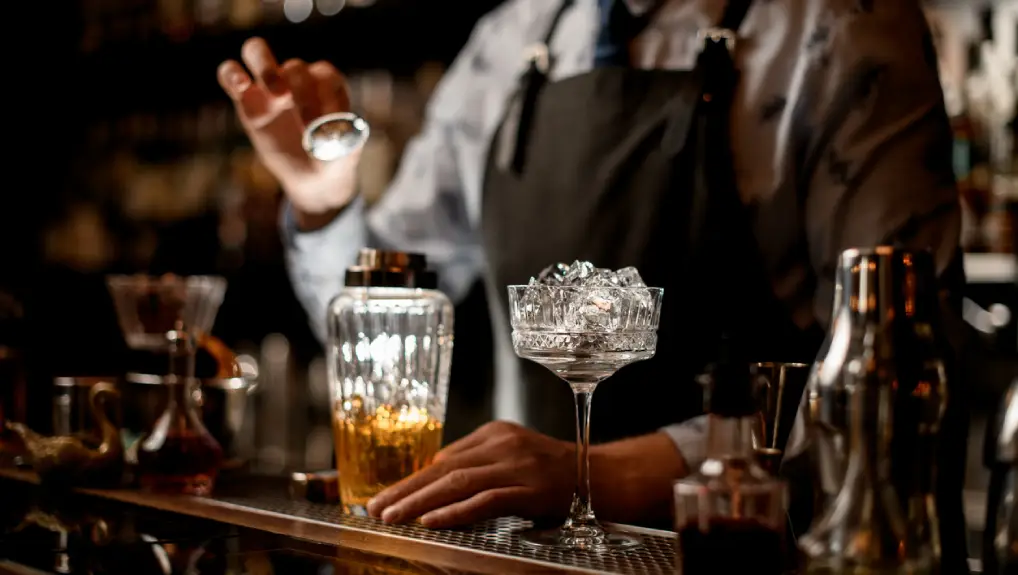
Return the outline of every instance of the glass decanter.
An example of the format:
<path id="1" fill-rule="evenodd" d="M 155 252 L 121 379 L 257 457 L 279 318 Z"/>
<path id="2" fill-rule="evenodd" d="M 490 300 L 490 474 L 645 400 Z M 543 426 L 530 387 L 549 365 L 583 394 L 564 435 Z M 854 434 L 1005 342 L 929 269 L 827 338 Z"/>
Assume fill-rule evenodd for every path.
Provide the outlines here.
<path id="1" fill-rule="evenodd" d="M 678 534 L 678 572 L 682 575 L 707 575 L 715 573 L 752 573 L 762 575 L 779 575 L 785 572 L 787 560 L 785 551 L 786 487 L 784 482 L 773 477 L 758 464 L 754 447 L 760 416 L 756 392 L 757 376 L 751 366 L 730 349 L 731 343 L 726 343 L 727 350 L 708 378 L 708 418 L 705 461 L 695 473 L 674 483 L 676 530 Z"/>
<path id="2" fill-rule="evenodd" d="M 135 445 L 138 481 L 143 488 L 154 492 L 207 495 L 212 491 L 222 458 L 221 446 L 203 425 L 196 399 L 197 392 L 194 368 L 197 336 L 209 332 L 225 292 L 226 282 L 222 278 L 201 276 L 183 277 L 167 275 L 159 278 L 144 276 L 112 276 L 106 279 L 119 321 L 129 348 L 167 354 L 169 358 L 169 371 L 161 384 L 167 396 L 166 406 L 151 430 L 141 437 Z"/>

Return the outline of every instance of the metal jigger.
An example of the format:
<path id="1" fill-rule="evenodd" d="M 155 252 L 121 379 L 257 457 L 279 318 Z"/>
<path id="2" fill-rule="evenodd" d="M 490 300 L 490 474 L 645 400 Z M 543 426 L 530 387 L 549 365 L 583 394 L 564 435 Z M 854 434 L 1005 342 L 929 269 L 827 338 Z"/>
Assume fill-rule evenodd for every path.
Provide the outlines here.
<path id="1" fill-rule="evenodd" d="M 785 446 L 795 420 L 799 403 L 810 372 L 810 366 L 806 364 L 769 362 L 753 364 L 753 371 L 757 379 L 757 400 L 760 407 L 758 427 L 754 429 L 754 449 L 758 464 L 772 474 L 777 475 L 783 457 Z"/>

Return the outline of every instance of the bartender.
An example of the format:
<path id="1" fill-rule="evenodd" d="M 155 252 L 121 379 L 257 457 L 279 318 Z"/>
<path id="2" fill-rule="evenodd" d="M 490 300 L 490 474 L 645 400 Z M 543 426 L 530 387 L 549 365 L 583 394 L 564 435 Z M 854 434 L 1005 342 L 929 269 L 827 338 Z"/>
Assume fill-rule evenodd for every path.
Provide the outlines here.
<path id="1" fill-rule="evenodd" d="M 951 139 L 929 33 L 917 0 L 509 0 L 483 19 L 436 91 L 421 134 L 409 145 L 390 190 L 366 213 L 355 185 L 356 155 L 327 165 L 308 159 L 299 142 L 305 124 L 324 113 L 348 110 L 349 98 L 342 75 L 327 63 L 277 62 L 264 40 L 250 39 L 242 48 L 243 63 L 225 61 L 218 74 L 264 164 L 278 177 L 288 199 L 283 226 L 293 284 L 322 336 L 326 306 L 362 245 L 425 253 L 438 270 L 442 289 L 455 300 L 480 276 L 487 282 L 498 348 L 498 385 L 522 390 L 524 425 L 491 423 L 440 452 L 436 464 L 377 496 L 368 511 L 392 523 L 421 518 L 427 526 L 451 526 L 498 515 L 564 515 L 574 486 L 573 405 L 567 387 L 538 365 L 516 361 L 509 347 L 505 285 L 523 283 L 550 263 L 588 260 L 601 267 L 637 266 L 648 285 L 666 288 L 657 358 L 619 371 L 594 396 L 594 431 L 602 442 L 591 451 L 594 498 L 604 519 L 634 522 L 669 515 L 672 481 L 700 464 L 703 438 L 699 419 L 676 425 L 702 412 L 694 376 L 710 359 L 723 324 L 738 331 L 763 360 L 813 360 L 831 311 L 833 271 L 843 248 L 891 243 L 934 249 L 941 272 L 954 260 L 959 240 L 959 206 L 951 166 Z"/>

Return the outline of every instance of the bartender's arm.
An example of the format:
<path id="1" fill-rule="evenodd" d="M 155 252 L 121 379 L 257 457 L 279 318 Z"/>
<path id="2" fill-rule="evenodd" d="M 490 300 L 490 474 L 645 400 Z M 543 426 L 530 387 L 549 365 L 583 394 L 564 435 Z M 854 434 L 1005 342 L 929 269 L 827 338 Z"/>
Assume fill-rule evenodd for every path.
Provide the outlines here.
<path id="1" fill-rule="evenodd" d="M 781 181 L 802 191 L 805 200 L 799 217 L 808 245 L 808 262 L 820 284 L 805 297 L 798 315 L 826 323 L 833 298 L 832 275 L 839 253 L 845 248 L 897 242 L 917 248 L 933 247 L 942 271 L 956 253 L 960 226 L 959 206 L 950 161 L 951 139 L 933 54 L 922 13 L 914 0 L 896 0 L 847 6 L 832 2 L 790 2 L 798 7 L 783 26 L 755 27 L 754 53 L 743 60 L 742 105 L 754 95 L 774 67 L 795 67 L 784 111 L 774 120 L 786 123 L 773 147 L 744 135 L 753 131 L 745 123 L 764 121 L 773 115 L 753 107 L 735 110 L 736 160 L 741 164 L 754 156 L 787 157 L 777 162 L 790 172 Z M 452 526 L 508 513 L 535 517 L 565 514 L 575 478 L 574 447 L 510 424 L 498 423 L 486 426 L 441 452 L 435 465 L 381 493 L 369 505 L 369 512 L 393 523 L 419 518 L 430 527 Z M 671 482 L 699 466 L 703 457 L 702 418 L 643 437 L 591 448 L 593 492 L 601 518 L 614 521 L 646 521 L 668 517 L 672 503 Z M 791 40 L 804 51 L 786 62 L 775 62 L 772 55 L 784 51 Z M 765 3 L 756 8 L 788 10 L 782 3 Z"/>
<path id="2" fill-rule="evenodd" d="M 487 31 L 481 25 L 437 88 L 428 108 L 423 131 L 408 145 L 399 171 L 380 203 L 367 213 L 357 193 L 356 174 L 361 152 L 328 164 L 311 159 L 301 147 L 301 136 L 307 123 L 324 114 L 350 110 L 350 98 L 344 77 L 329 63 L 290 60 L 280 65 L 263 39 L 255 38 L 245 42 L 241 52 L 244 65 L 230 60 L 219 67 L 219 82 L 234 101 L 239 117 L 263 163 L 279 180 L 287 198 L 281 220 L 288 267 L 295 292 L 308 314 L 314 333 L 324 342 L 326 306 L 341 288 L 345 269 L 353 263 L 360 248 L 367 246 L 426 253 L 431 267 L 438 271 L 442 291 L 457 301 L 467 294 L 482 264 L 481 248 L 476 238 L 477 209 L 470 210 L 464 198 L 465 187 L 473 185 L 469 174 L 464 178 L 461 164 L 482 165 L 485 147 L 463 141 L 475 137 L 486 118 L 475 96 L 489 87 L 470 67 Z"/>

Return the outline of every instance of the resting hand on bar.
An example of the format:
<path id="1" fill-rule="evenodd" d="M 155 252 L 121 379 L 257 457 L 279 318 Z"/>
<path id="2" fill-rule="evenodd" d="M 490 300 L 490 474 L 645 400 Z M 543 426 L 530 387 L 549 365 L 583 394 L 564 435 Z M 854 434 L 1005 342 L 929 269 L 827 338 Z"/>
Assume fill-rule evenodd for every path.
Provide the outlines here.
<path id="1" fill-rule="evenodd" d="M 334 162 L 321 162 L 308 156 L 301 143 L 305 126 L 324 114 L 350 111 L 350 95 L 345 78 L 329 62 L 321 61 L 310 64 L 298 59 L 290 59 L 280 66 L 266 42 L 260 38 L 252 38 L 245 42 L 240 53 L 247 70 L 235 60 L 223 61 L 218 70 L 218 81 L 234 103 L 238 116 L 260 159 L 279 181 L 292 205 L 294 219 L 300 230 L 309 231 L 320 228 L 332 220 L 355 197 L 356 169 L 360 156 L 360 150 Z"/>
<path id="2" fill-rule="evenodd" d="M 436 528 L 453 527 L 496 517 L 513 515 L 531 519 L 560 518 L 566 515 L 574 491 L 577 474 L 576 446 L 570 442 L 560 441 L 508 422 L 491 422 L 445 448 L 437 455 L 433 464 L 382 492 L 368 503 L 368 513 L 389 523 L 405 523 L 419 518 L 425 526 Z M 591 447 L 592 495 L 601 518 L 617 522 L 638 522 L 662 520 L 670 516 L 672 482 L 688 473 L 686 464 L 671 438 L 662 432 L 645 436 Z"/>

